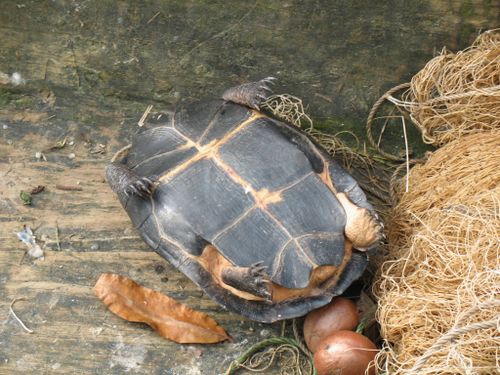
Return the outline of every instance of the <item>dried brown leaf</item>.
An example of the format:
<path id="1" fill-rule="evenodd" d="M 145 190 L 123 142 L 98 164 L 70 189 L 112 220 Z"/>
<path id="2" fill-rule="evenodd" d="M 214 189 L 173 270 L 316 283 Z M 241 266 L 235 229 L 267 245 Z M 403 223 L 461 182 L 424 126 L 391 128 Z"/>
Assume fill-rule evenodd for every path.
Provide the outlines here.
<path id="1" fill-rule="evenodd" d="M 115 274 L 103 273 L 94 287 L 96 294 L 113 313 L 129 321 L 146 323 L 154 329 L 163 337 L 179 343 L 216 343 L 229 339 L 227 333 L 210 317 L 204 313 L 193 310 L 169 297 L 140 285 L 127 277 Z"/>

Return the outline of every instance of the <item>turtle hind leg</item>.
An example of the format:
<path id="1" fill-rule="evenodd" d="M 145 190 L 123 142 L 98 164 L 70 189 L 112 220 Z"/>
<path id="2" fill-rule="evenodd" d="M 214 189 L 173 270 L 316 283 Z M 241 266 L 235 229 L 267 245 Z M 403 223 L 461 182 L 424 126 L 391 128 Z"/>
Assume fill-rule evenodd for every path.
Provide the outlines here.
<path id="1" fill-rule="evenodd" d="M 237 289 L 263 298 L 267 301 L 271 301 L 270 284 L 269 278 L 265 272 L 265 268 L 260 262 L 254 264 L 249 267 L 242 267 L 230 266 L 223 269 L 221 273 L 222 281 L 228 285 Z"/>
<path id="2" fill-rule="evenodd" d="M 354 248 L 361 251 L 365 251 L 375 247 L 384 239 L 383 225 L 377 214 L 365 208 L 360 207 L 351 202 L 345 193 L 337 193 L 337 198 L 344 208 L 346 215 L 345 235 L 351 242 Z"/>
<path id="3" fill-rule="evenodd" d="M 267 99 L 268 95 L 271 91 L 269 84 L 272 84 L 276 78 L 272 77 L 268 77 L 259 81 L 240 85 L 229 89 L 224 92 L 222 96 L 223 100 L 229 101 L 249 107 L 258 110 L 261 103 Z"/>
<path id="4" fill-rule="evenodd" d="M 111 187 L 119 197 L 123 205 L 128 201 L 129 196 L 136 195 L 146 199 L 153 193 L 156 177 L 142 177 L 138 175 L 132 170 L 125 165 L 120 163 L 112 163 L 106 167 L 106 178 Z"/>

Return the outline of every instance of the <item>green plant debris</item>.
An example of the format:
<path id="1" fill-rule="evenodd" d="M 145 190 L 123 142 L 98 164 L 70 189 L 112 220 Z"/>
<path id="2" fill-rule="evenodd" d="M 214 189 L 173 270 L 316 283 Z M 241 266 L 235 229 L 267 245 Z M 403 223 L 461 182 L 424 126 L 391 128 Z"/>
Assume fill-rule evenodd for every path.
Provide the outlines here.
<path id="1" fill-rule="evenodd" d="M 316 375 L 317 373 L 312 364 L 312 356 L 297 340 L 286 337 L 271 337 L 257 343 L 249 348 L 231 363 L 224 375 L 230 375 L 235 374 L 237 370 L 242 368 L 249 369 L 254 372 L 265 372 L 273 363 L 277 353 L 280 349 L 289 348 L 293 351 L 294 357 L 292 366 L 295 368 L 300 368 L 299 353 L 301 353 L 309 364 L 309 374 Z M 262 351 L 263 357 L 267 355 L 267 365 L 264 359 L 259 358 L 252 363 L 248 363 L 255 359 L 255 355 Z"/>
<path id="2" fill-rule="evenodd" d="M 50 149 L 54 150 L 58 149 L 62 149 L 66 146 L 67 142 L 67 137 L 66 137 L 62 140 L 60 140 Z"/>
<path id="3" fill-rule="evenodd" d="M 32 203 L 32 196 L 31 194 L 27 192 L 22 190 L 20 193 L 20 198 L 23 202 L 24 205 L 31 205 Z"/>
<path id="4" fill-rule="evenodd" d="M 361 334 L 363 334 L 363 332 L 366 327 L 367 323 L 367 319 L 365 318 L 364 320 L 363 318 L 356 328 L 355 332 Z"/>

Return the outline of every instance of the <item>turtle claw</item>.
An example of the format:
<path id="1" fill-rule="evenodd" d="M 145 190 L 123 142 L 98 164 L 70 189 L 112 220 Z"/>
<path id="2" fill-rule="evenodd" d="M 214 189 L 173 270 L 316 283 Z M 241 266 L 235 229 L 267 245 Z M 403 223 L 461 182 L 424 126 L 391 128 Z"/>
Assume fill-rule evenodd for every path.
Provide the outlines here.
<path id="1" fill-rule="evenodd" d="M 387 241 L 387 236 L 385 233 L 385 227 L 380 217 L 377 213 L 374 213 L 373 216 L 378 225 L 378 234 L 379 244 L 385 244 Z"/>
<path id="2" fill-rule="evenodd" d="M 264 78 L 262 81 L 267 83 L 274 84 L 277 79 L 276 77 L 271 76 Z"/>
<path id="3" fill-rule="evenodd" d="M 143 198 L 148 198 L 152 193 L 154 189 L 157 180 L 153 177 L 149 178 L 147 177 L 141 177 L 130 183 L 126 188 L 124 192 L 126 196 L 135 195 L 139 196 Z"/>
<path id="4" fill-rule="evenodd" d="M 263 265 L 263 262 L 258 262 L 246 267 L 228 267 L 223 270 L 221 275 L 224 282 L 229 285 L 239 290 L 261 297 L 266 301 L 271 301 L 272 298 L 270 290 L 270 284 L 271 282 L 266 272 L 267 267 Z"/>
<path id="5" fill-rule="evenodd" d="M 266 272 L 267 266 L 262 266 L 263 262 L 259 262 L 252 264 L 249 268 L 249 273 L 252 277 L 265 279 L 266 278 L 267 278 Z"/>
<path id="6" fill-rule="evenodd" d="M 252 279 L 251 281 L 253 285 L 253 290 L 255 294 L 261 296 L 267 300 L 271 300 L 271 294 L 269 290 L 270 281 L 268 276 L 266 272 L 267 266 L 263 266 L 263 262 L 258 262 L 251 265 L 248 270 L 249 275 Z"/>
<path id="7" fill-rule="evenodd" d="M 272 90 L 269 85 L 273 84 L 276 79 L 275 77 L 267 77 L 259 81 L 240 85 L 241 86 L 234 87 L 226 91 L 223 95 L 223 99 L 247 106 L 254 109 L 259 110 L 261 103 L 267 99 Z"/>
<path id="8" fill-rule="evenodd" d="M 268 77 L 256 82 L 260 84 L 259 87 L 260 90 L 266 92 L 272 92 L 272 89 L 268 86 L 270 85 L 274 85 L 276 80 L 276 78 L 274 77 Z"/>
<path id="9" fill-rule="evenodd" d="M 375 213 L 366 210 L 366 215 L 368 223 L 366 225 L 366 232 L 367 234 L 371 233 L 372 239 L 371 244 L 364 247 L 362 246 L 359 247 L 358 250 L 364 251 L 374 247 L 378 244 L 383 244 L 386 240 L 386 236 L 384 232 L 384 226 L 379 216 Z"/>
<path id="10" fill-rule="evenodd" d="M 263 261 L 259 261 L 255 263 L 254 262 L 251 266 L 250 264 L 250 268 L 254 267 L 258 267 L 262 265 L 263 265 L 264 262 Z"/>
<path id="11" fill-rule="evenodd" d="M 265 101 L 268 97 L 272 90 L 268 85 L 274 84 L 276 79 L 275 77 L 267 77 L 255 83 L 248 84 L 253 86 L 254 93 L 253 91 L 253 97 L 252 101 L 255 109 L 259 109 L 261 103 Z"/>

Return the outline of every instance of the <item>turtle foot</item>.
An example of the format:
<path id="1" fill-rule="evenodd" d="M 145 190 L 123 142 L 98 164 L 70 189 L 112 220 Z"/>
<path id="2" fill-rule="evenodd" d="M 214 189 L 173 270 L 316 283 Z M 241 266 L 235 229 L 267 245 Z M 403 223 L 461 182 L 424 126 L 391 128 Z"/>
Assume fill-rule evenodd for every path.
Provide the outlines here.
<path id="1" fill-rule="evenodd" d="M 247 106 L 254 109 L 259 110 L 260 104 L 266 100 L 272 90 L 269 85 L 273 84 L 276 79 L 275 77 L 267 77 L 259 81 L 240 85 L 226 90 L 222 96 L 224 100 Z"/>
<path id="2" fill-rule="evenodd" d="M 149 197 L 153 192 L 157 177 L 155 176 L 147 178 L 138 176 L 135 172 L 125 165 L 118 162 L 114 162 L 106 167 L 106 178 L 111 187 L 117 194 L 123 206 L 125 207 L 131 195 L 136 195 L 145 198 Z"/>
<path id="3" fill-rule="evenodd" d="M 262 265 L 262 262 L 258 262 L 248 267 L 226 267 L 222 272 L 222 280 L 227 284 L 235 288 L 263 298 L 267 301 L 271 301 L 270 284 L 270 280 L 265 271 L 266 267 Z"/>
<path id="4" fill-rule="evenodd" d="M 352 203 L 346 195 L 345 193 L 338 193 L 337 197 L 344 209 L 346 214 L 346 218 L 345 235 L 351 242 L 354 248 L 361 251 L 365 251 L 375 247 L 385 238 L 383 230 L 384 228 L 383 224 L 377 214 L 365 208 L 360 207 Z"/>
<path id="5" fill-rule="evenodd" d="M 135 195 L 139 196 L 143 198 L 148 198 L 152 193 L 154 189 L 156 178 L 154 177 L 149 178 L 147 177 L 138 177 L 138 178 L 130 182 L 125 188 L 124 192 L 127 196 L 131 195 Z"/>

